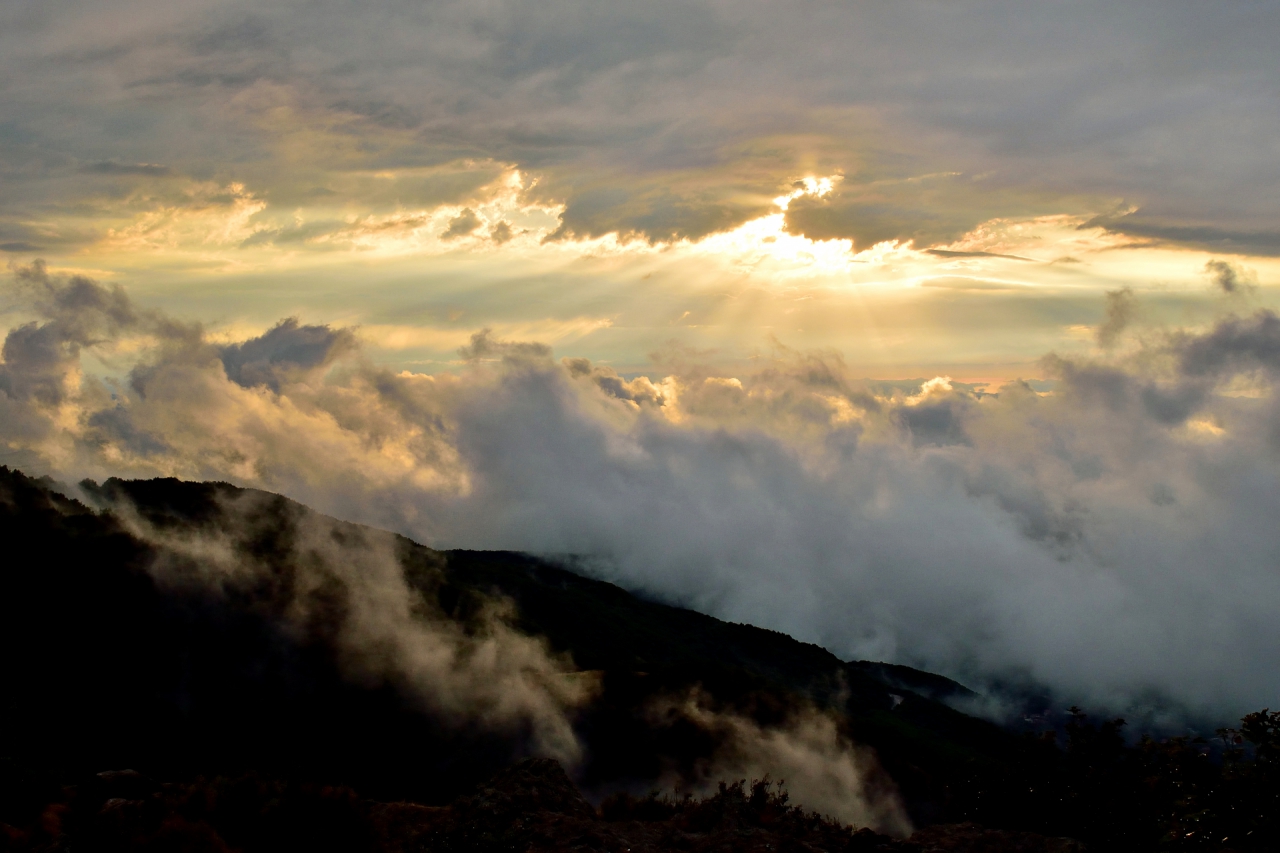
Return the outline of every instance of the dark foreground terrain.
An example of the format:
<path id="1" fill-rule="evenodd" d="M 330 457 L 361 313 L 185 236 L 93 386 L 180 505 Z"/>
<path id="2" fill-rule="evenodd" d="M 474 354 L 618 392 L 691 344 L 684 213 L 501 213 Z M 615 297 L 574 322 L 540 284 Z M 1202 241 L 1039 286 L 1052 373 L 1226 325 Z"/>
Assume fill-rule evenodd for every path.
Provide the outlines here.
<path id="1" fill-rule="evenodd" d="M 785 794 L 764 781 L 726 785 L 706 798 L 612 797 L 599 809 L 590 806 L 553 759 L 529 759 L 512 766 L 448 806 L 363 801 L 349 788 L 291 784 L 254 775 L 161 785 L 134 771 L 103 772 L 67 789 L 42 809 L 39 822 L 25 830 L 5 825 L 0 849 L 23 851 L 74 849 L 101 850 L 264 851 L 294 850 L 405 853 L 412 851 L 627 851 L 633 853 L 668 851 L 844 851 L 848 853 L 937 853 L 981 850 L 991 853 L 1076 853 L 1084 848 L 1074 840 L 987 829 L 973 824 L 932 826 L 902 842 L 866 829 L 855 830 L 790 805 Z"/>
<path id="2" fill-rule="evenodd" d="M 881 663 L 847 662 L 783 635 L 651 602 L 526 555 L 497 552 L 442 552 L 322 516 L 282 497 L 220 484 L 155 480 L 82 483 L 82 502 L 65 497 L 52 485 L 0 467 L 0 531 L 6 555 L 0 578 L 0 844 L 23 850 L 535 849 L 1066 850 L 1074 837 L 1093 850 L 1280 850 L 1280 714 L 1257 713 L 1210 745 L 1186 739 L 1125 744 L 1120 720 L 1095 724 L 1076 714 L 1057 733 L 1015 734 L 947 706 L 967 689 L 939 676 Z M 573 779 L 601 808 L 588 807 L 555 764 L 513 764 L 536 750 L 533 730 L 489 725 L 416 700 L 405 684 L 375 668 L 354 669 L 348 638 L 357 619 L 350 578 L 325 565 L 316 529 L 338 554 L 352 555 L 352 543 L 382 541 L 414 598 L 414 617 L 482 642 L 496 619 L 520 636 L 540 637 L 548 655 L 596 685 L 589 699 L 566 710 L 582 752 Z M 718 794 L 710 773 L 734 731 L 709 719 L 747 720 L 756 732 L 786 731 L 804 713 L 834 722 L 841 743 L 861 744 L 869 781 L 898 794 L 917 831 L 910 841 L 854 831 L 790 807 L 775 788 L 732 777 Z M 712 796 L 670 801 L 644 795 L 672 779 L 687 782 Z M 377 643 L 356 649 L 367 659 L 380 655 Z"/>

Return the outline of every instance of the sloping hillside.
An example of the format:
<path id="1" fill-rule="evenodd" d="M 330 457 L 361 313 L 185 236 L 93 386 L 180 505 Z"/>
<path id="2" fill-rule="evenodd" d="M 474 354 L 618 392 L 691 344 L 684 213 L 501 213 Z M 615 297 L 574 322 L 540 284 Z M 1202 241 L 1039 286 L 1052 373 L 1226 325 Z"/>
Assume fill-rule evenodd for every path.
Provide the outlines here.
<path id="1" fill-rule="evenodd" d="M 5 752 L 52 767 L 88 769 L 144 765 L 159 775 L 242 768 L 311 773 L 358 785 L 372 793 L 442 801 L 478 781 L 529 748 L 523 733 L 455 723 L 409 702 L 393 683 L 352 680 L 335 661 L 330 627 L 315 623 L 304 630 L 282 624 L 300 524 L 319 515 L 280 496 L 219 485 L 162 480 L 84 484 L 100 513 L 20 474 L 5 470 L 0 481 L 3 533 L 14 555 L 3 572 L 7 670 L 14 698 L 6 709 Z M 811 705 L 837 714 L 843 734 L 875 748 L 919 820 L 951 813 L 950 781 L 999 759 L 1017 745 L 1000 730 L 903 689 L 904 678 L 935 678 L 901 668 L 892 687 L 873 676 L 877 669 L 843 663 L 826 651 L 783 635 L 640 599 L 615 586 L 581 577 L 528 555 L 497 552 L 436 552 L 396 536 L 396 557 L 413 588 L 460 625 L 472 624 L 495 599 L 515 603 L 505 619 L 600 679 L 597 697 L 572 713 L 587 755 L 577 775 L 588 789 L 642 788 L 662 776 L 689 771 L 716 751 L 722 736 L 684 715 L 655 720 L 652 704 L 661 697 L 684 697 L 695 689 L 703 707 L 746 716 L 764 727 L 783 724 L 798 706 Z M 215 595 L 201 585 L 157 581 L 156 564 L 201 559 L 167 541 L 234 529 L 234 552 L 272 568 L 251 585 Z M 337 533 L 359 534 L 362 528 L 325 518 Z"/>
<path id="2" fill-rule="evenodd" d="M 0 467 L 0 531 L 8 556 L 0 570 L 0 659 L 5 689 L 0 711 L 0 823 L 35 827 L 67 782 L 126 767 L 174 784 L 206 785 L 201 779 L 274 779 L 313 793 L 350 785 L 371 802 L 447 803 L 530 753 L 560 757 L 588 797 L 640 820 L 645 793 L 659 786 L 714 796 L 720 780 L 786 775 L 794 803 L 905 836 L 910 827 L 973 821 L 989 827 L 1086 838 L 1092 849 L 1182 849 L 1211 833 L 1250 839 L 1241 849 L 1262 849 L 1275 832 L 1277 715 L 1253 715 L 1226 763 L 1209 762 L 1204 749 L 1185 741 L 1125 747 L 1117 725 L 1071 721 L 1064 751 L 1051 738 L 1015 735 L 932 699 L 965 694 L 965 688 L 936 675 L 876 662 L 842 662 L 821 648 L 772 632 L 653 602 L 525 554 L 431 550 L 402 537 L 325 517 L 281 496 L 221 484 L 155 480 L 80 485 L 87 504 L 65 497 L 49 483 Z"/>

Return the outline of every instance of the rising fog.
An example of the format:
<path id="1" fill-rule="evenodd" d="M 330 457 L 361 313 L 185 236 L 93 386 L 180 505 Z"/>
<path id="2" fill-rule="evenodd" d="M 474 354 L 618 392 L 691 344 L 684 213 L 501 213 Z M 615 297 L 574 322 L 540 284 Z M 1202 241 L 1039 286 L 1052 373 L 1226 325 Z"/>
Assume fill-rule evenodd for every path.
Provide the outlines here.
<path id="1" fill-rule="evenodd" d="M 1014 382 L 987 396 L 937 377 L 907 391 L 854 377 L 835 353 L 776 350 L 752 372 L 727 376 L 687 352 L 658 353 L 648 376 L 626 377 L 535 343 L 501 341 L 482 331 L 461 352 L 456 374 L 393 373 L 363 358 L 354 331 L 285 320 L 264 335 L 228 344 L 212 340 L 201 327 L 141 309 L 123 292 L 83 277 L 55 278 L 38 264 L 17 270 L 5 296 L 23 319 L 7 331 L 0 368 L 0 437 L 4 463 L 61 479 L 164 476 L 224 480 L 277 491 L 339 517 L 387 527 L 436 547 L 504 548 L 573 556 L 579 567 L 635 590 L 725 618 L 770 627 L 825 646 L 842 657 L 896 661 L 944 673 L 973 685 L 1043 683 L 1060 698 L 1131 714 L 1154 708 L 1223 720 L 1276 703 L 1280 688 L 1280 573 L 1280 416 L 1273 387 L 1280 375 L 1280 316 L 1248 308 L 1247 291 L 1212 268 L 1225 302 L 1221 318 L 1210 327 L 1135 334 L 1127 319 L 1142 309 L 1131 293 L 1112 294 L 1098 309 L 1097 349 L 1087 358 L 1044 357 L 1040 377 L 1055 384 Z M 379 632 L 397 619 L 374 585 L 363 630 Z"/>
<path id="2" fill-rule="evenodd" d="M 913 828 L 895 785 L 879 766 L 874 751 L 854 745 L 841 735 L 834 718 L 811 707 L 794 709 L 782 725 L 763 727 L 749 717 L 715 708 L 709 698 L 697 690 L 679 697 L 666 697 L 647 708 L 651 724 L 659 727 L 674 719 L 689 720 L 720 743 L 711 756 L 684 774 L 671 774 L 658 781 L 682 793 L 709 796 L 726 780 L 772 780 L 787 791 L 791 799 L 805 808 L 855 826 L 867 826 L 897 837 L 910 837 Z"/>
<path id="3" fill-rule="evenodd" d="M 584 755 L 573 725 L 572 714 L 594 696 L 596 684 L 590 673 L 575 673 L 572 659 L 551 652 L 542 640 L 513 629 L 513 604 L 503 599 L 489 599 L 469 625 L 445 613 L 433 597 L 409 586 L 395 534 L 345 523 L 280 502 L 277 497 L 254 491 L 222 495 L 214 518 L 199 524 L 157 525 L 135 509 L 126 495 L 115 490 L 90 487 L 91 499 L 119 519 L 131 534 L 157 547 L 147 571 L 164 587 L 229 598 L 281 627 L 299 646 L 320 641 L 331 647 L 344 678 L 367 687 L 390 685 L 444 724 L 505 735 L 535 754 L 556 758 L 573 771 Z"/>

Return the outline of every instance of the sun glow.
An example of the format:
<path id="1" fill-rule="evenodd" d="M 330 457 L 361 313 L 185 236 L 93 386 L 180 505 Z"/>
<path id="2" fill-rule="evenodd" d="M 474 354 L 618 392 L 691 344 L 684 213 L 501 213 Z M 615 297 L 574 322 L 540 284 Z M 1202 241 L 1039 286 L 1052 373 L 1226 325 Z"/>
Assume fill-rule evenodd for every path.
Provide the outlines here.
<path id="1" fill-rule="evenodd" d="M 145 263 L 181 264 L 181 257 L 203 268 L 277 267 L 281 263 L 306 265 L 308 256 L 332 260 L 334 251 L 376 258 L 427 257 L 460 253 L 520 257 L 573 257 L 650 256 L 658 253 L 722 258 L 740 270 L 765 266 L 772 275 L 846 272 L 855 257 L 851 240 L 814 240 L 785 231 L 785 214 L 790 202 L 803 196 L 826 197 L 842 176 L 806 177 L 796 180 L 792 190 L 773 199 L 777 211 L 706 238 L 658 243 L 611 234 L 587 239 L 559 239 L 554 236 L 565 212 L 563 204 L 531 202 L 530 193 L 537 181 L 509 166 L 495 180 L 475 191 L 473 201 L 426 207 L 397 206 L 391 210 L 352 209 L 350 203 L 331 207 L 322 203 L 276 212 L 252 189 L 239 183 L 223 187 L 205 182 L 188 186 L 178 201 L 152 206 L 107 231 L 104 239 L 86 253 Z M 368 177 L 391 183 L 417 176 L 380 172 Z M 891 247 L 879 247 L 860 256 L 863 262 Z"/>
<path id="2" fill-rule="evenodd" d="M 1096 287 L 1096 281 L 1125 282 L 1140 271 L 1167 286 L 1202 288 L 1205 253 L 1136 243 L 1132 238 L 1092 226 L 1082 214 L 985 221 L 951 245 L 919 248 L 910 242 L 886 241 L 858 250 L 850 239 L 817 240 L 787 230 L 786 213 L 796 199 L 829 197 L 844 178 L 841 174 L 805 176 L 792 181 L 789 190 L 773 198 L 773 211 L 718 233 L 664 242 L 613 233 L 587 239 L 561 235 L 566 205 L 537 197 L 538 179 L 507 163 L 467 161 L 436 168 L 349 173 L 334 182 L 342 191 L 285 210 L 268 202 L 266 194 L 244 183 L 220 184 L 192 181 L 163 199 L 138 196 L 126 200 L 99 241 L 78 254 L 104 269 L 138 274 L 153 269 L 182 269 L 209 274 L 233 274 L 322 268 L 344 258 L 357 263 L 446 259 L 497 265 L 534 264 L 549 271 L 579 262 L 697 263 L 707 272 L 786 287 L 885 288 L 945 287 L 951 290 L 1002 290 L 1026 286 Z M 465 179 L 476 183 L 467 200 L 431 205 L 385 204 L 418 185 Z"/>
<path id="3" fill-rule="evenodd" d="M 821 240 L 788 231 L 788 210 L 847 191 L 842 174 L 793 176 L 753 202 L 762 214 L 705 237 L 658 241 L 616 232 L 585 239 L 565 231 L 566 204 L 544 188 L 540 176 L 490 159 L 408 169 L 355 171 L 329 175 L 330 191 L 284 197 L 255 182 L 215 183 L 172 177 L 112 206 L 101 203 L 101 238 L 70 256 L 50 258 L 49 270 L 117 281 L 183 316 L 206 316 L 211 335 L 229 339 L 268 328 L 281 317 L 360 327 L 365 346 L 378 362 L 423 370 L 453 370 L 470 335 L 483 327 L 506 340 L 536 340 L 627 372 L 646 367 L 658 341 L 691 348 L 737 366 L 769 341 L 833 349 L 871 375 L 909 377 L 951 375 L 961 380 L 1039 375 L 1035 361 L 1046 351 L 1077 352 L 1094 348 L 1104 292 L 1128 287 L 1148 306 L 1131 334 L 1185 312 L 1184 303 L 1215 298 L 1208 263 L 1226 264 L 1240 275 L 1238 302 L 1262 298 L 1280 275 L 1280 259 L 1259 257 L 1222 261 L 1213 253 L 1137 239 L 1096 226 L 1084 213 L 988 219 L 947 245 L 918 245 L 894 239 L 863 247 L 846 238 Z"/>
<path id="4" fill-rule="evenodd" d="M 686 244 L 691 251 L 699 255 L 722 256 L 737 268 L 747 271 L 765 271 L 779 277 L 826 275 L 847 272 L 854 261 L 853 242 L 846 239 L 816 241 L 806 237 L 789 233 L 785 230 L 785 214 L 791 202 L 803 196 L 826 197 L 843 176 L 835 175 L 827 177 L 806 177 L 797 181 L 793 191 L 773 199 L 778 211 L 747 222 L 730 231 L 709 236 L 695 243 Z"/>

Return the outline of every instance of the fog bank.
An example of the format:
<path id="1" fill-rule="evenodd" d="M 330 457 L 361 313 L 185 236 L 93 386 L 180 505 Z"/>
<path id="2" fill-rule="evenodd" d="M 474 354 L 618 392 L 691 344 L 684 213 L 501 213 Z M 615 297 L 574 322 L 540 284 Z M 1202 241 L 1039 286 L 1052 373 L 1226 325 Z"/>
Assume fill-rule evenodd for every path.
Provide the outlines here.
<path id="1" fill-rule="evenodd" d="M 200 327 L 140 309 L 122 292 L 81 277 L 57 280 L 38 265 L 18 270 L 8 296 L 31 320 L 8 329 L 0 369 L 0 436 L 6 463 L 69 480 L 110 476 L 221 479 L 280 492 L 332 515 L 395 529 L 436 547 L 502 548 L 583 556 L 580 566 L 623 585 L 724 618 L 779 629 L 844 656 L 908 663 L 974 683 L 1035 681 L 1066 699 L 1128 713 L 1155 705 L 1225 720 L 1276 702 L 1280 691 L 1279 625 L 1280 417 L 1273 388 L 1280 373 L 1280 317 L 1239 302 L 1212 327 L 1130 336 L 1131 294 L 1099 306 L 1099 346 L 1089 358 L 1044 357 L 1044 375 L 1057 381 L 1051 394 L 1012 382 L 995 395 L 979 395 L 937 377 L 909 393 L 850 376 L 837 354 L 778 350 L 748 375 L 725 376 L 688 354 L 667 353 L 649 376 L 629 377 L 533 343 L 499 341 L 481 331 L 461 353 L 467 365 L 455 375 L 395 374 L 364 360 L 351 331 L 285 321 L 261 337 L 229 344 L 211 341 Z"/>

